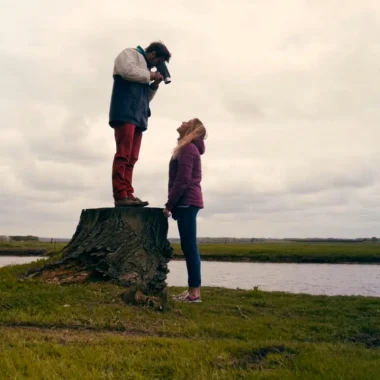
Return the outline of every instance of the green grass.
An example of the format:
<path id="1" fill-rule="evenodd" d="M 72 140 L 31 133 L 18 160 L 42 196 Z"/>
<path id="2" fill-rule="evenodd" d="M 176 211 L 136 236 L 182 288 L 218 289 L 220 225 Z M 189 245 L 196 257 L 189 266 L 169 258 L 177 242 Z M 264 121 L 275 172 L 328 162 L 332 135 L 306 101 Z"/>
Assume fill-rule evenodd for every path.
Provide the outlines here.
<path id="1" fill-rule="evenodd" d="M 21 256 L 46 255 L 52 255 L 57 253 L 61 251 L 66 244 L 67 243 L 61 243 L 39 242 L 30 241 L 20 242 L 4 242 L 0 241 L 0 255 L 17 255 Z"/>
<path id="2" fill-rule="evenodd" d="M 380 243 L 290 243 L 236 244 L 200 244 L 199 248 L 203 260 L 228 261 L 274 262 L 303 263 L 380 263 Z M 23 251 L 32 256 L 34 250 L 45 250 L 45 254 L 50 255 L 61 251 L 66 244 L 62 243 L 55 244 L 34 242 L 6 243 L 0 242 L 0 256 L 4 251 L 9 253 L 12 249 L 14 254 L 23 254 Z M 173 244 L 174 254 L 174 259 L 182 259 L 183 257 L 179 244 Z"/>
<path id="3" fill-rule="evenodd" d="M 0 363 L 4 375 L 3 379 L 117 379 L 268 379 L 378 379 L 379 363 L 379 355 L 376 351 L 364 350 L 353 346 L 328 344 L 311 346 L 306 344 L 290 344 L 280 347 L 276 341 L 240 342 L 229 340 L 198 340 L 149 337 L 124 337 L 120 335 L 80 333 L 70 334 L 59 332 L 52 334 L 40 333 L 32 331 L 20 331 L 0 330 Z M 270 352 L 265 355 L 265 347 L 277 347 Z"/>
<path id="4" fill-rule="evenodd" d="M 199 247 L 203 260 L 230 261 L 280 262 L 305 263 L 380 263 L 380 244 L 372 243 L 289 243 L 268 243 L 256 244 L 201 244 Z M 179 246 L 173 245 L 176 258 L 183 257 Z"/>
<path id="5" fill-rule="evenodd" d="M 94 283 L 83 285 L 62 286 L 45 284 L 35 280 L 22 281 L 17 278 L 28 268 L 39 264 L 35 263 L 28 265 L 0 268 L 0 379 L 246 379 L 377 379 L 380 371 L 380 299 L 360 297 L 331 297 L 269 293 L 254 289 L 249 291 L 214 288 L 203 288 L 203 303 L 192 305 L 170 302 L 168 311 L 162 313 L 139 307 L 127 306 L 119 299 L 123 289 L 115 285 Z M 183 289 L 169 288 L 170 295 Z"/>

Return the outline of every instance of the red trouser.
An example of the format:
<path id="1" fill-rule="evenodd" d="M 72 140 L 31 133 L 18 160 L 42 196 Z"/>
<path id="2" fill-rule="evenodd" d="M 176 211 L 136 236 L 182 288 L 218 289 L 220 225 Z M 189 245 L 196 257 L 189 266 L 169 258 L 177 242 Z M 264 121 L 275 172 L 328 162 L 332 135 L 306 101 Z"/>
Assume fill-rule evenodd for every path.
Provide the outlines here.
<path id="1" fill-rule="evenodd" d="M 112 171 L 112 183 L 114 200 L 121 199 L 133 195 L 134 190 L 132 184 L 132 178 L 134 166 L 138 159 L 142 138 L 142 132 L 136 129 L 135 125 L 128 123 L 126 123 L 114 128 L 116 147 L 116 153 L 114 157 Z"/>

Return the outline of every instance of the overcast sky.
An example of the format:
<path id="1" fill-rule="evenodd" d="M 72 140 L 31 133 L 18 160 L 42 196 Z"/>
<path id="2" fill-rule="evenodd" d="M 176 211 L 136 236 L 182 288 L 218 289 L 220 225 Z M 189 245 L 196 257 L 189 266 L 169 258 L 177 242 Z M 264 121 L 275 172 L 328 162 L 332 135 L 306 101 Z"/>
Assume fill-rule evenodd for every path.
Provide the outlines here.
<path id="1" fill-rule="evenodd" d="M 113 131 L 108 125 L 109 102 L 111 93 L 113 61 L 122 49 L 139 45 L 146 47 L 151 41 L 162 40 L 173 53 L 169 67 L 173 82 L 169 85 L 162 85 L 151 105 L 152 114 L 135 171 L 134 183 L 137 196 L 150 202 L 151 207 L 162 207 L 166 201 L 168 162 L 177 137 L 176 129 L 183 120 L 198 117 L 203 121 L 209 132 L 203 163 L 205 209 L 199 215 L 198 236 L 273 237 L 345 237 L 380 236 L 380 3 L 376 0 L 247 0 L 139 1 L 71 0 L 59 1 L 37 0 L 0 0 L 1 41 L 0 48 L 0 175 L 0 234 L 31 234 L 50 237 L 72 237 L 83 208 L 112 207 L 111 168 L 115 146 Z M 174 220 L 170 222 L 169 237 L 178 236 Z"/>

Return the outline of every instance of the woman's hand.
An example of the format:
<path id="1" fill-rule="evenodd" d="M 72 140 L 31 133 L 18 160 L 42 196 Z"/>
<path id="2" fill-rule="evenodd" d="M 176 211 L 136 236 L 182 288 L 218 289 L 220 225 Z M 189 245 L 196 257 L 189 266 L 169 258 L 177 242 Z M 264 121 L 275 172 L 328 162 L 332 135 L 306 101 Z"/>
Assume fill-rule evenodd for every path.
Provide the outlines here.
<path id="1" fill-rule="evenodd" d="M 164 215 L 168 218 L 172 215 L 171 214 L 169 210 L 168 211 L 166 207 L 163 211 Z"/>

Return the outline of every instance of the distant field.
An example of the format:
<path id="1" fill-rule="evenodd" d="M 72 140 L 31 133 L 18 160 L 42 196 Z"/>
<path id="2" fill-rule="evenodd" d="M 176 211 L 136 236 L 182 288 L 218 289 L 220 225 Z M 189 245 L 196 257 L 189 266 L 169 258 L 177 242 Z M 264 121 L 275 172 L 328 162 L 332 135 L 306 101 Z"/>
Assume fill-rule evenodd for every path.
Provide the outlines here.
<path id="1" fill-rule="evenodd" d="M 276 262 L 301 263 L 380 263 L 380 243 L 270 243 L 255 244 L 200 244 L 199 248 L 203 260 L 228 261 Z M 48 255 L 54 253 L 60 252 L 66 243 L 24 242 L 16 242 L 12 243 L 0 242 L 0 255 Z M 175 259 L 183 259 L 179 244 L 172 244 Z"/>
<path id="2" fill-rule="evenodd" d="M 264 243 L 262 244 L 202 244 L 199 247 L 203 260 L 232 261 L 282 262 L 309 263 L 380 263 L 380 243 L 278 243 L 274 244 L 270 243 Z M 176 258 L 183 257 L 180 249 L 178 245 L 173 245 Z"/>
<path id="3" fill-rule="evenodd" d="M 56 244 L 48 242 L 0 242 L 0 256 L 11 255 L 29 256 L 40 255 L 52 254 L 60 252 L 67 243 L 56 243 Z"/>

